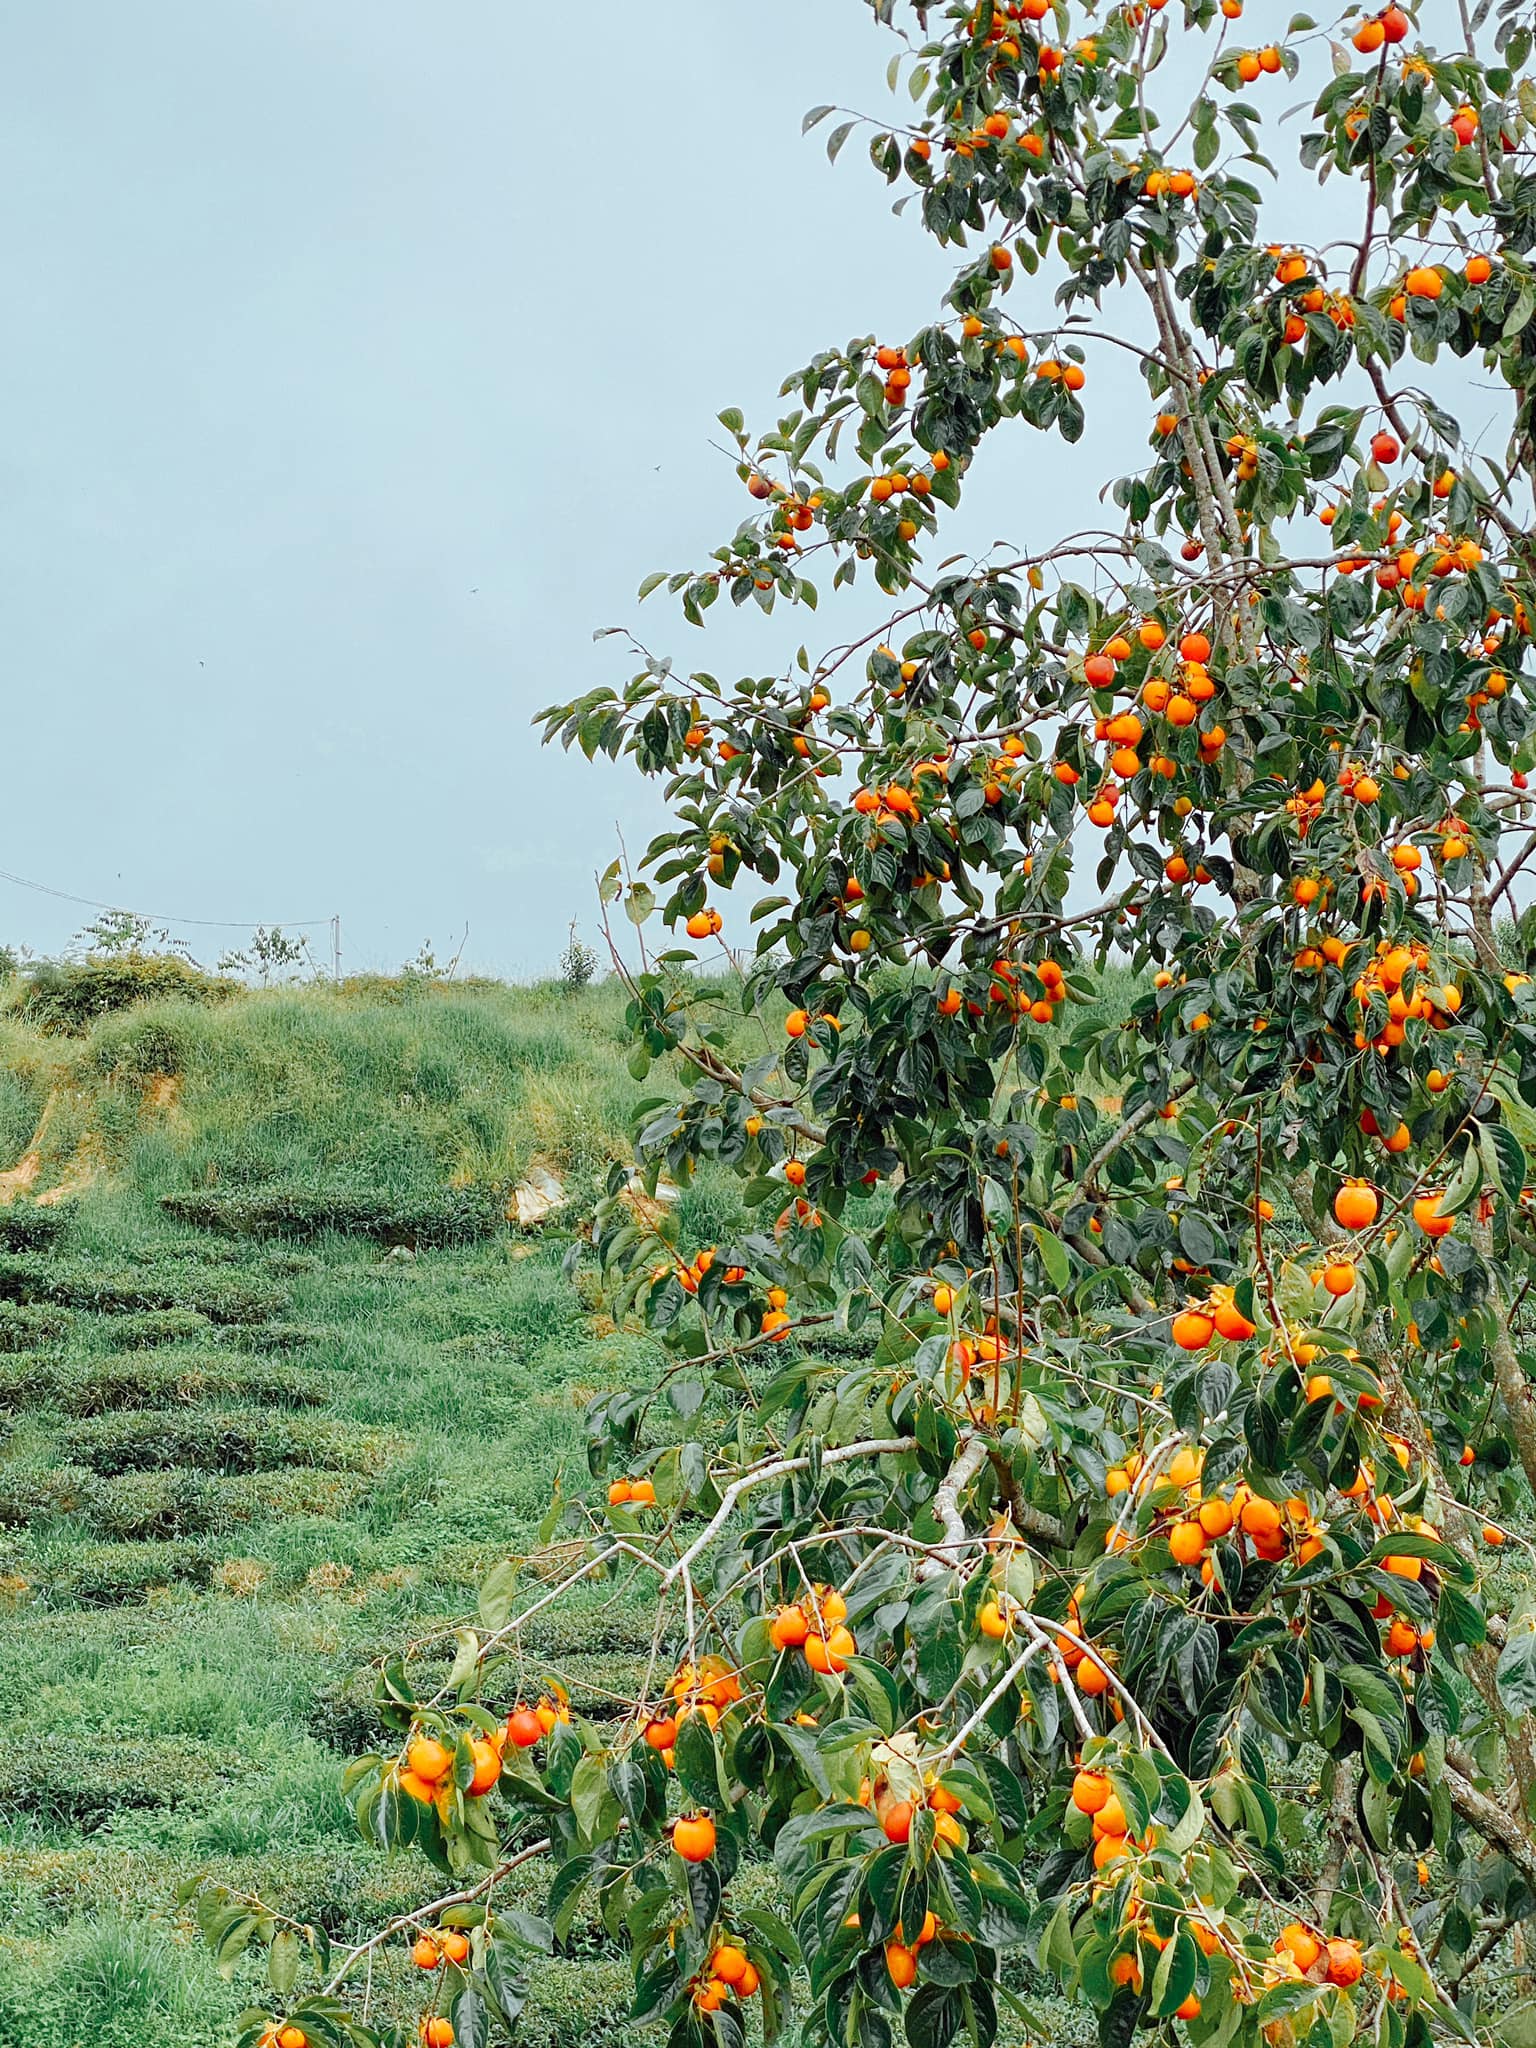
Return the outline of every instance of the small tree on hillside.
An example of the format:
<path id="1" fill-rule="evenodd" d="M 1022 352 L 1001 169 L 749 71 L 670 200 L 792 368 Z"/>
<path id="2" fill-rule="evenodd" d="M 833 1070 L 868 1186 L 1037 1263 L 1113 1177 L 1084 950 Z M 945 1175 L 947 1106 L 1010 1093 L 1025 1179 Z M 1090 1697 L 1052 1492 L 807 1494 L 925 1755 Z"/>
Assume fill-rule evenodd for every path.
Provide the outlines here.
<path id="1" fill-rule="evenodd" d="M 1515 913 L 1530 856 L 1536 238 L 1528 29 L 1398 8 L 1252 44 L 1237 0 L 1135 0 L 1088 17 L 1041 1 L 909 11 L 883 0 L 904 121 L 869 130 L 872 163 L 957 263 L 945 301 L 916 335 L 829 347 L 789 381 L 785 416 L 756 439 L 727 411 L 750 516 L 671 590 L 695 625 L 725 596 L 798 621 L 847 583 L 890 600 L 881 628 L 730 686 L 641 652 L 629 681 L 548 713 L 549 734 L 663 779 L 673 819 L 633 881 L 611 870 L 603 892 L 666 942 L 629 977 L 635 1070 L 667 1062 L 636 1139 L 646 1176 L 729 1168 L 757 1221 L 725 1244 L 680 1244 L 670 1210 L 616 1190 L 595 1238 L 617 1313 L 642 1317 L 671 1353 L 657 1384 L 595 1405 L 588 1549 L 563 1583 L 535 1591 L 493 1572 L 475 1625 L 385 1666 L 382 1743 L 348 1781 L 366 1835 L 422 1849 L 446 1882 L 436 1902 L 300 1978 L 303 1931 L 219 1894 L 204 1909 L 226 1949 L 275 1928 L 273 1998 L 246 2023 L 248 2043 L 487 2040 L 516 2016 L 519 1953 L 565 1939 L 584 1894 L 634 1959 L 636 2015 L 682 2045 L 775 2035 L 794 2000 L 811 2043 L 987 2042 L 1018 2004 L 1013 1951 L 1093 2011 L 1106 2044 L 1149 2029 L 1203 2043 L 1414 2044 L 1486 2031 L 1507 1987 L 1492 1959 L 1536 1909 L 1536 1630 L 1502 1546 L 1536 1479 L 1527 1295 L 1536 1274 L 1528 1150 L 1536 1138 L 1536 917 Z M 955 560 L 945 527 L 988 440 L 1027 426 L 1019 484 L 1036 525 L 1110 353 L 1145 379 L 1145 450 L 1104 492 L 1115 522 L 1033 553 Z M 573 1581 L 629 1571 L 655 1590 L 655 1643 L 633 1699 L 577 1710 L 521 1648 Z M 1424 378 L 1459 359 L 1504 396 L 1507 449 L 1475 457 Z M 742 1056 L 690 970 L 725 922 L 759 949 L 738 998 L 757 1043 Z M 357 1986 L 381 1941 L 415 1940 L 423 2016 L 379 2035 Z M 1301 174 L 1324 177 L 1348 242 L 1302 247 L 1292 225 Z M 1112 957 L 1138 972 L 1122 1016 L 1074 1028 Z M 520 1866 L 537 1854 L 556 1866 L 543 1918 L 522 1910 Z M 1316 103 L 1297 131 L 1264 130 L 1304 68 Z M 770 1855 L 783 1882 L 782 1916 L 740 1877 Z"/>
<path id="2" fill-rule="evenodd" d="M 167 953 L 191 960 L 191 952 L 186 942 L 173 936 L 168 928 L 156 925 L 153 919 L 142 914 L 123 910 L 107 910 L 77 933 L 72 944 L 77 946 L 83 941 L 88 955 L 96 959 L 116 959 L 128 954 L 151 952 Z"/>
<path id="3" fill-rule="evenodd" d="M 576 920 L 572 919 L 567 944 L 560 958 L 560 981 L 567 994 L 578 994 L 590 984 L 599 965 L 597 952 L 579 938 Z"/>
<path id="4" fill-rule="evenodd" d="M 291 937 L 278 926 L 269 927 L 257 926 L 245 947 L 226 952 L 218 963 L 221 970 L 255 973 L 264 987 L 303 964 L 314 965 L 307 939 L 302 935 Z"/>

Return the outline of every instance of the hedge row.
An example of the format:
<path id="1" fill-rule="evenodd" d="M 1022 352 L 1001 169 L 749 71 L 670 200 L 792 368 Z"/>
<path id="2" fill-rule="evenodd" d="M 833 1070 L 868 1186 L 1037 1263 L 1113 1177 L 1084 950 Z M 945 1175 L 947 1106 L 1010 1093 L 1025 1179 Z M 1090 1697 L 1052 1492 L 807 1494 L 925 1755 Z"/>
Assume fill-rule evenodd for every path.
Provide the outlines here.
<path id="1" fill-rule="evenodd" d="M 200 1472 L 184 1471 L 132 1473 L 110 1481 L 81 1466 L 55 1466 L 43 1469 L 19 1464 L 0 1468 L 0 1525 L 28 1527 L 47 1515 L 70 1515 L 107 1541 L 160 1541 L 205 1535 L 227 1525 L 229 1519 L 219 1493 L 220 1482 Z"/>
<path id="2" fill-rule="evenodd" d="M 199 1310 L 187 1306 L 114 1314 L 110 1329 L 110 1340 L 114 1348 L 122 1350 L 143 1349 L 191 1341 L 206 1336 L 214 1326 L 210 1318 Z"/>
<path id="3" fill-rule="evenodd" d="M 299 1368 L 225 1356 L 151 1357 L 70 1360 L 30 1356 L 0 1362 L 0 1411 L 47 1406 L 81 1418 L 132 1409 L 177 1405 L 190 1406 L 211 1401 L 245 1401 L 297 1408 L 324 1405 L 334 1388 L 324 1378 Z"/>
<path id="4" fill-rule="evenodd" d="M 282 1323 L 256 1323 L 227 1326 L 216 1333 L 219 1341 L 245 1352 L 261 1356 L 298 1351 L 313 1343 L 324 1342 L 331 1333 L 319 1326 Z"/>
<path id="5" fill-rule="evenodd" d="M 68 1310 L 50 1305 L 0 1300 L 0 1353 L 11 1354 L 28 1351 L 62 1340 L 69 1328 L 72 1319 Z"/>
<path id="6" fill-rule="evenodd" d="M 31 1253 L 0 1257 L 0 1299 L 26 1304 L 45 1303 L 102 1314 L 191 1309 L 214 1323 L 235 1324 L 265 1322 L 285 1306 L 285 1295 L 270 1284 L 199 1271 L 168 1273 L 161 1277 L 134 1272 L 105 1270 L 85 1260 L 58 1261 Z"/>
<path id="7" fill-rule="evenodd" d="M 108 1543 L 165 1542 L 227 1534 L 240 1527 L 286 1513 L 327 1514 L 339 1519 L 351 1512 L 367 1482 L 362 1474 L 304 1468 L 301 1486 L 293 1483 L 299 1474 L 222 1476 L 194 1469 L 131 1471 L 107 1478 L 82 1465 L 18 1463 L 0 1467 L 0 1526 L 32 1528 L 51 1516 L 68 1516 Z"/>
<path id="8" fill-rule="evenodd" d="M 32 1744 L 8 1743 L 0 1752 L 0 1810 L 27 1815 L 37 1822 L 89 1832 L 108 1824 L 115 1814 L 126 1809 L 146 1811 L 217 1795 L 220 1760 L 206 1745 L 186 1737 L 113 1738 L 108 1750 L 63 1740 Z"/>
<path id="9" fill-rule="evenodd" d="M 102 1607 L 146 1600 L 150 1594 L 178 1583 L 200 1588 L 208 1586 L 217 1558 L 201 1542 L 190 1541 L 104 1542 L 72 1548 L 56 1569 L 50 1570 L 47 1589 L 51 1602 Z"/>
<path id="10" fill-rule="evenodd" d="M 0 1249 L 9 1252 L 39 1251 L 54 1246 L 69 1228 L 73 1220 L 73 1205 L 61 1204 L 45 1207 L 28 1204 L 11 1205 L 0 1210 Z"/>
<path id="11" fill-rule="evenodd" d="M 86 1418 L 61 1434 L 60 1449 L 76 1462 L 104 1476 L 180 1465 L 196 1471 L 232 1474 L 271 1471 L 294 1464 L 357 1472 L 377 1472 L 399 1446 L 385 1433 L 320 1417 L 271 1415 L 258 1412 L 148 1409 Z"/>
<path id="12" fill-rule="evenodd" d="M 162 1196 L 162 1207 L 180 1222 L 239 1237 L 309 1239 L 331 1230 L 388 1244 L 421 1248 L 463 1245 L 492 1235 L 505 1223 L 504 1199 L 485 1187 L 443 1188 L 405 1196 L 350 1186 L 311 1188 L 278 1185 L 263 1187 L 180 1191 Z"/>

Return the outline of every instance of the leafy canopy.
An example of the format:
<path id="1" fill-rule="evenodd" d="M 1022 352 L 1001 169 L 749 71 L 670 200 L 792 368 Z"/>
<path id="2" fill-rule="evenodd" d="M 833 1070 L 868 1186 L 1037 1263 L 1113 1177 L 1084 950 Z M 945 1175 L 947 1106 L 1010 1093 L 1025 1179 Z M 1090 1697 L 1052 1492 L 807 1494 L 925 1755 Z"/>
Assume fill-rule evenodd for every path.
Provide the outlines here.
<path id="1" fill-rule="evenodd" d="M 348 1781 L 365 1834 L 425 1852 L 449 1891 L 344 1955 L 258 1902 L 202 1894 L 215 1942 L 271 1941 L 273 1997 L 247 2017 L 248 2044 L 500 2039 L 517 2015 L 519 1954 L 566 1939 L 584 1898 L 634 1958 L 636 2013 L 680 2048 L 775 2035 L 793 2004 L 806 2042 L 923 2048 L 1041 2025 L 1019 1992 L 1051 1981 L 1095 2011 L 1105 2043 L 1172 2028 L 1203 2044 L 1466 2039 L 1501 2008 L 1500 1943 L 1536 1910 L 1536 1635 L 1502 1548 L 1536 1471 L 1527 1345 L 1536 1015 L 1521 878 L 1531 852 L 1533 238 L 1530 37 L 1517 12 L 1385 11 L 1251 45 L 1239 0 L 909 9 L 881 0 L 901 121 L 869 129 L 870 160 L 957 267 L 929 326 L 824 351 L 784 386 L 791 410 L 755 439 L 729 410 L 747 515 L 705 564 L 664 581 L 695 626 L 721 598 L 801 615 L 853 584 L 883 623 L 730 684 L 637 649 L 631 681 L 545 713 L 546 734 L 663 779 L 672 825 L 601 890 L 636 926 L 631 1071 L 665 1075 L 594 1233 L 612 1308 L 657 1332 L 670 1357 L 655 1386 L 600 1399 L 589 1418 L 598 1500 L 578 1507 L 563 1581 L 493 1572 L 475 1625 L 389 1662 L 380 1681 L 386 1743 Z M 1108 524 L 1032 554 L 951 555 L 944 531 L 990 438 L 1015 422 L 1072 446 L 1109 360 L 1145 380 L 1146 452 L 1105 490 Z M 575 1582 L 634 1573 L 655 1590 L 655 1646 L 634 1699 L 573 1704 L 522 1646 Z M 705 1161 L 736 1175 L 751 1224 L 717 1245 L 681 1243 L 670 1191 Z M 379 1944 L 417 1938 L 424 2011 L 379 2029 L 352 1989 Z M 1457 364 L 1500 395 L 1504 449 L 1466 447 L 1442 393 Z M 1291 216 L 1315 175 L 1347 240 L 1299 246 Z M 536 1854 L 555 1866 L 543 1917 L 522 1910 L 520 1870 Z M 1033 517 L 1058 454 L 1022 444 Z M 1302 77 L 1311 116 L 1277 125 Z M 783 1911 L 751 1876 L 771 1858 Z"/>

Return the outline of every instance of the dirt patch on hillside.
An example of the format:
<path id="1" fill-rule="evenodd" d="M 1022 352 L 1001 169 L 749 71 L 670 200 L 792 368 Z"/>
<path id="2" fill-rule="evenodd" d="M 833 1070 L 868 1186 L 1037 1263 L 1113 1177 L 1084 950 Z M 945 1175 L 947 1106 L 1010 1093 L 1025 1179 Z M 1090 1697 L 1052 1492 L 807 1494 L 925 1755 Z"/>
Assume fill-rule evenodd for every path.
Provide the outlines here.
<path id="1" fill-rule="evenodd" d="M 14 1168 L 0 1172 L 0 1205 L 9 1205 L 21 1194 L 31 1189 L 40 1174 L 42 1162 L 40 1153 L 30 1148 Z"/>
<path id="2" fill-rule="evenodd" d="M 21 1195 L 31 1195 L 39 1206 L 56 1206 L 82 1193 L 106 1175 L 110 1166 L 100 1134 L 87 1123 L 54 1184 L 36 1193 L 55 1128 L 68 1109 L 89 1111 L 91 1101 L 76 1088 L 57 1087 L 50 1093 L 32 1137 L 20 1160 L 12 1168 L 0 1171 L 0 1206 L 9 1206 Z M 151 1077 L 142 1088 L 142 1109 L 148 1115 L 171 1119 L 178 1112 L 182 1083 L 179 1075 L 163 1074 Z"/>

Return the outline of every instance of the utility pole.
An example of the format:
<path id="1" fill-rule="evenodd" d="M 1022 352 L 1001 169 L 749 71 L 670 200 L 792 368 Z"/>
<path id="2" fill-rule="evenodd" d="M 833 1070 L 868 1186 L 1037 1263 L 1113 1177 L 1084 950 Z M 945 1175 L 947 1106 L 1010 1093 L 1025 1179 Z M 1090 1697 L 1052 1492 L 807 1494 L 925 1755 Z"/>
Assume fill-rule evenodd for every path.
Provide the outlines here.
<path id="1" fill-rule="evenodd" d="M 342 978 L 342 957 L 341 918 L 339 912 L 331 919 L 333 960 L 333 979 L 339 985 Z"/>

